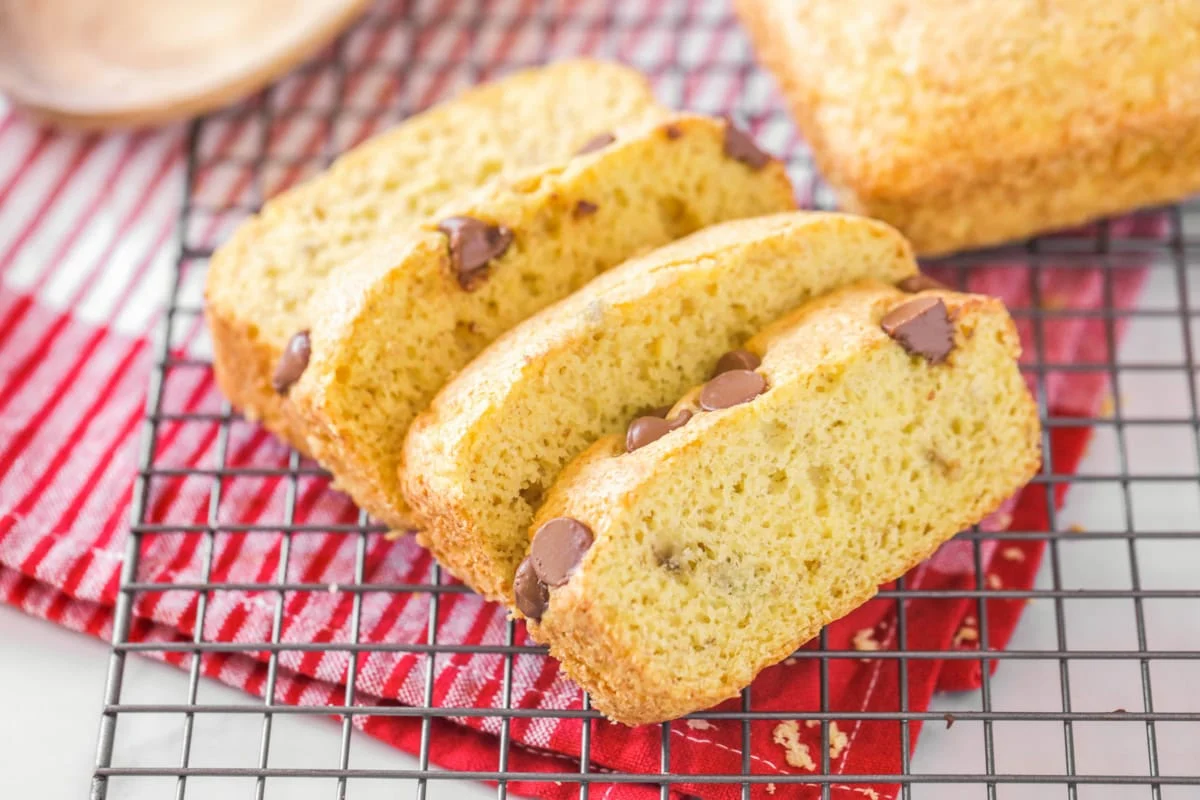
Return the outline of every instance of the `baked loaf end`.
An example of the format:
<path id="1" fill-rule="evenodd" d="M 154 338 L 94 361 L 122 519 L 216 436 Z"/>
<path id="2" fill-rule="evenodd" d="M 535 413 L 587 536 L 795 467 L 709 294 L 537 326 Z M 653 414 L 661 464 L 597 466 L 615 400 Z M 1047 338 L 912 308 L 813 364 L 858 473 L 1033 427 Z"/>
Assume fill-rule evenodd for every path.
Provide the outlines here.
<path id="1" fill-rule="evenodd" d="M 214 367 L 218 384 L 234 405 L 299 449 L 306 450 L 304 431 L 288 402 L 271 384 L 275 368 L 292 335 L 311 326 L 306 304 L 328 274 L 342 267 L 368 244 L 427 218 L 449 200 L 496 177 L 567 158 L 593 136 L 628 122 L 666 114 L 655 101 L 645 80 L 635 71 L 615 64 L 580 60 L 524 71 L 472 90 L 416 116 L 347 152 L 320 176 L 272 199 L 214 254 L 207 277 L 206 316 L 214 341 Z"/>
<path id="2" fill-rule="evenodd" d="M 687 424 L 639 450 L 626 454 L 620 437 L 603 438 L 563 472 L 536 516 L 530 559 L 518 570 L 517 599 L 531 629 L 606 715 L 631 725 L 674 718 L 733 696 L 764 667 L 787 656 L 826 625 L 871 597 L 879 585 L 904 573 L 958 531 L 980 520 L 1033 476 L 1039 464 L 1039 428 L 1035 406 L 1017 369 L 1018 335 L 1002 304 L 990 298 L 936 291 L 911 294 L 866 281 L 819 298 L 752 339 L 746 348 L 762 355 L 762 365 L 713 390 L 715 380 L 685 396 L 675 409 L 728 406 L 696 414 Z"/>
<path id="3" fill-rule="evenodd" d="M 783 166 L 755 149 L 723 120 L 679 114 L 664 121 L 617 130 L 615 140 L 565 163 L 492 184 L 465 201 L 444 209 L 416 232 L 374 249 L 330 281 L 312 306 L 311 362 L 290 395 L 305 424 L 311 453 L 338 477 L 339 484 L 367 511 L 395 528 L 413 523 L 400 491 L 398 469 L 407 427 L 449 377 L 504 331 L 629 257 L 720 221 L 784 210 L 795 204 Z"/>
<path id="4" fill-rule="evenodd" d="M 450 381 L 409 430 L 402 473 L 406 498 L 423 523 L 422 540 L 451 572 L 491 600 L 511 600 L 513 574 L 528 546 L 528 528 L 541 496 L 567 463 L 601 435 L 624 432 L 630 420 L 657 406 L 670 405 L 688 388 L 710 376 L 722 355 L 737 348 L 762 327 L 814 296 L 867 276 L 894 283 L 917 273 L 908 242 L 884 223 L 842 214 L 788 212 L 713 226 L 616 267 L 566 299 L 541 311 L 498 339 Z"/>
<path id="5" fill-rule="evenodd" d="M 1200 189 L 1200 5 L 1192 0 L 1057 0 L 1053 3 L 970 0 L 736 0 L 737 7 L 763 61 L 776 76 L 825 177 L 837 189 L 842 207 L 883 219 L 898 227 L 924 255 L 999 242 L 1073 224 L 1137 206 L 1172 200 Z"/>

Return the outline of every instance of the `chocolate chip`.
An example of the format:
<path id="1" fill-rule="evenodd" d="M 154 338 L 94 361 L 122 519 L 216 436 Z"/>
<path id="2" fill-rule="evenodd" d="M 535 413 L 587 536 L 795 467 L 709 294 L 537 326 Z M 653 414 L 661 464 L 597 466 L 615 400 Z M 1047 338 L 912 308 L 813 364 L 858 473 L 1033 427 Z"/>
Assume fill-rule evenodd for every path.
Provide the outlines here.
<path id="1" fill-rule="evenodd" d="M 934 279 L 922 273 L 918 273 L 914 275 L 904 279 L 897 284 L 898 288 L 907 293 L 917 293 L 930 290 L 949 290 L 949 287 Z"/>
<path id="2" fill-rule="evenodd" d="M 594 540 L 592 532 L 584 523 L 569 517 L 557 517 L 541 525 L 533 537 L 529 558 L 536 576 L 549 587 L 559 587 L 567 582 L 580 564 Z"/>
<path id="3" fill-rule="evenodd" d="M 594 136 L 585 143 L 580 149 L 576 151 L 576 155 L 582 155 L 597 151 L 606 147 L 616 141 L 616 136 L 610 132 L 604 132 Z"/>
<path id="4" fill-rule="evenodd" d="M 956 717 L 951 713 L 945 713 L 943 717 L 946 723 L 946 729 L 948 730 L 953 727 L 956 720 Z"/>
<path id="5" fill-rule="evenodd" d="M 922 357 L 932 364 L 942 363 L 954 347 L 954 329 L 949 317 L 946 305 L 941 298 L 927 296 L 913 299 L 897 307 L 884 316 L 881 321 L 881 328 L 908 352 Z"/>
<path id="6" fill-rule="evenodd" d="M 278 394 L 286 395 L 291 386 L 300 378 L 309 362 L 311 351 L 310 335 L 308 330 L 304 330 L 292 335 L 277 365 L 272 378 L 272 386 Z"/>
<path id="7" fill-rule="evenodd" d="M 727 156 L 747 165 L 752 169 L 757 170 L 765 166 L 772 159 L 768 154 L 759 149 L 751 137 L 746 133 L 735 126 L 732 121 L 727 121 L 724 136 L 723 146 L 724 152 Z"/>
<path id="8" fill-rule="evenodd" d="M 589 201 L 581 199 L 577 201 L 573 209 L 572 214 L 573 218 L 578 219 L 594 214 L 598 209 L 598 205 Z"/>
<path id="9" fill-rule="evenodd" d="M 471 217 L 457 216 L 445 219 L 438 223 L 437 229 L 448 236 L 451 262 L 460 286 L 469 291 L 476 287 L 485 277 L 490 261 L 503 255 L 513 241 L 513 235 L 510 229 L 501 225 L 492 225 Z"/>
<path id="10" fill-rule="evenodd" d="M 683 132 L 682 130 L 677 124 L 669 124 L 663 129 L 668 140 L 676 140 L 682 136 Z"/>
<path id="11" fill-rule="evenodd" d="M 709 411 L 724 409 L 748 402 L 766 390 L 766 379 L 758 373 L 750 370 L 737 369 L 719 374 L 704 385 L 699 394 L 699 404 L 702 409 Z"/>
<path id="12" fill-rule="evenodd" d="M 548 605 L 549 596 L 548 587 L 536 575 L 530 558 L 526 558 L 521 563 L 516 572 L 513 586 L 515 604 L 518 610 L 525 616 L 536 621 L 540 621 Z"/>
<path id="13" fill-rule="evenodd" d="M 734 370 L 753 370 L 761 365 L 761 359 L 755 354 L 749 351 L 740 349 L 730 351 L 721 356 L 718 361 L 712 377 Z"/>
<path id="14" fill-rule="evenodd" d="M 656 441 L 668 433 L 684 426 L 692 417 L 692 411 L 685 409 L 670 420 L 655 416 L 641 416 L 634 420 L 627 429 L 626 442 L 626 452 L 632 452 Z"/>

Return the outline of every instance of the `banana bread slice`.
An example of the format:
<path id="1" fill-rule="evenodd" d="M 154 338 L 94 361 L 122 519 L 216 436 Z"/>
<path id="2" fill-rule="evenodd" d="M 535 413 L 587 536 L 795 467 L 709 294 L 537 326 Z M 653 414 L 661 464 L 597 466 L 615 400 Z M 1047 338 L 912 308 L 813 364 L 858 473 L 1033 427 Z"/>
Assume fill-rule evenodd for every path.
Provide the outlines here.
<path id="1" fill-rule="evenodd" d="M 1031 478 L 1038 468 L 1040 432 L 1035 406 L 1017 367 L 1018 337 L 1009 315 L 997 299 L 935 290 L 912 293 L 866 281 L 816 299 L 753 338 L 746 349 L 762 357 L 759 367 L 724 372 L 687 394 L 671 413 L 692 412 L 686 424 L 629 453 L 623 435 L 601 439 L 562 472 L 535 518 L 529 556 L 517 570 L 513 599 L 535 639 L 544 642 L 605 715 L 629 724 L 668 720 L 736 695 L 763 668 L 786 657 L 825 626 L 873 596 L 878 586 L 904 573 L 957 532 L 979 521 Z"/>
<path id="2" fill-rule="evenodd" d="M 407 428 L 446 381 L 500 335 L 535 312 L 581 288 L 592 278 L 643 250 L 654 248 L 714 223 L 793 208 L 793 193 L 782 164 L 766 156 L 742 133 L 721 119 L 679 114 L 662 121 L 619 129 L 566 162 L 509 180 L 500 180 L 438 213 L 427 224 L 373 248 L 327 282 L 310 307 L 312 331 L 297 331 L 303 356 L 280 361 L 312 455 L 333 472 L 339 484 L 367 511 L 392 527 L 407 527 L 413 522 L 400 491 L 398 469 Z"/>
<path id="3" fill-rule="evenodd" d="M 429 409 L 415 421 L 407 438 L 402 476 L 406 497 L 422 523 L 422 540 L 449 570 L 489 599 L 508 600 L 513 575 L 528 546 L 528 529 L 541 495 L 565 465 L 600 436 L 626 430 L 629 420 L 651 408 L 674 402 L 682 392 L 739 357 L 737 349 L 757 331 L 810 298 L 867 276 L 891 283 L 916 275 L 917 268 L 907 242 L 888 225 L 865 218 L 833 213 L 787 212 L 713 226 L 614 268 L 568 298 L 541 311 L 501 337 L 443 387 Z M 641 424 L 637 441 L 664 431 L 669 422 L 652 416 Z"/>
<path id="4" fill-rule="evenodd" d="M 311 326 L 307 303 L 329 274 L 336 272 L 371 243 L 425 219 L 450 200 L 497 177 L 565 159 L 598 134 L 627 123 L 665 114 L 641 74 L 620 65 L 577 59 L 523 71 L 475 89 L 413 117 L 346 153 L 321 175 L 270 200 L 258 214 L 244 223 L 212 257 L 206 284 L 206 318 L 213 337 L 216 381 L 233 405 L 299 449 L 307 450 L 304 435 L 285 395 L 279 392 L 273 375 L 293 333 Z"/>

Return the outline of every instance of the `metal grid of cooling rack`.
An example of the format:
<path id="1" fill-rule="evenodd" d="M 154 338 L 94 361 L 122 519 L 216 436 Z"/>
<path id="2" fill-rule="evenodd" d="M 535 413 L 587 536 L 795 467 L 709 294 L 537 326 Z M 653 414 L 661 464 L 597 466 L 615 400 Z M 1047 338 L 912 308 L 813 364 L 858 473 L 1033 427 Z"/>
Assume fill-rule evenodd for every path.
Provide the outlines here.
<path id="1" fill-rule="evenodd" d="M 443 92 L 501 70 L 584 51 L 632 62 L 654 76 L 660 96 L 670 104 L 706 112 L 732 112 L 752 125 L 767 148 L 788 155 L 802 196 L 811 206 L 829 206 L 829 195 L 813 177 L 808 156 L 723 2 L 627 3 L 481 2 L 382 3 L 326 53 L 287 80 L 325 84 L 324 101 L 279 84 L 243 105 L 192 124 L 178 256 L 149 389 L 130 540 L 120 586 L 92 797 L 118 797 L 113 779 L 172 778 L 176 798 L 197 796 L 196 779 L 229 777 L 252 780 L 254 797 L 281 796 L 269 788 L 275 778 L 326 779 L 343 798 L 358 778 L 410 778 L 418 798 L 453 778 L 494 781 L 502 799 L 514 780 L 565 782 L 586 798 L 598 784 L 652 783 L 665 799 L 682 782 L 740 785 L 743 798 L 768 780 L 785 787 L 789 779 L 752 773 L 745 745 L 741 774 L 695 776 L 672 772 L 668 728 L 663 726 L 659 775 L 599 771 L 590 761 L 589 725 L 584 725 L 580 767 L 551 774 L 510 772 L 510 722 L 546 713 L 509 706 L 514 655 L 539 649 L 515 644 L 511 620 L 504 645 L 486 649 L 504 656 L 504 708 L 437 708 L 432 702 L 432 657 L 465 649 L 437 644 L 439 599 L 466 589 L 443 580 L 436 566 L 428 584 L 382 584 L 365 581 L 364 561 L 371 540 L 385 532 L 360 515 L 358 524 L 316 527 L 293 523 L 300 480 L 321 472 L 291 453 L 286 469 L 229 467 L 230 429 L 239 419 L 225 406 L 218 412 L 175 413 L 164 407 L 163 388 L 173 370 L 208 368 L 206 358 L 175 350 L 181 329 L 196 327 L 201 312 L 193 287 L 217 238 L 281 186 L 305 177 L 369 131 L 403 118 L 423 104 L 395 87 L 360 105 L 346 87 L 354 80 L 416 80 L 422 72 L 449 80 Z M 898 604 L 919 597 L 969 598 L 976 604 L 981 653 L 910 650 L 904 614 L 898 614 L 898 649 L 871 655 L 898 662 L 901 700 L 895 712 L 830 713 L 828 663 L 862 654 L 828 649 L 825 637 L 798 657 L 821 659 L 821 709 L 803 714 L 822 721 L 821 765 L 795 782 L 816 784 L 827 797 L 833 782 L 900 783 L 902 797 L 1016 797 L 1038 788 L 1037 797 L 1200 797 L 1200 703 L 1164 707 L 1152 690 L 1165 666 L 1176 683 L 1200 686 L 1200 645 L 1156 647 L 1151 615 L 1200 618 L 1200 578 L 1170 589 L 1146 584 L 1145 547 L 1181 547 L 1176 560 L 1200 554 L 1200 515 L 1181 526 L 1157 529 L 1142 518 L 1147 502 L 1199 507 L 1200 477 L 1200 409 L 1197 380 L 1200 334 L 1200 240 L 1194 237 L 1200 204 L 1156 210 L 1170 227 L 1166 238 L 1120 237 L 1106 223 L 1093 233 L 1066 234 L 1005 248 L 1004 258 L 1032 271 L 1033 303 L 1013 314 L 1033 322 L 1033 372 L 1047 435 L 1057 427 L 1095 426 L 1098 439 L 1110 444 L 1112 468 L 1072 475 L 1055 472 L 1053 451 L 1035 482 L 1087 492 L 1105 522 L 1094 530 L 1078 530 L 1048 501 L 1049 531 L 1014 532 L 1049 543 L 1039 584 L 1031 590 L 997 590 L 984 585 L 982 550 L 992 535 L 976 530 L 961 535 L 973 544 L 977 581 L 975 588 L 938 594 L 897 586 L 880 594 Z M 427 644 L 394 648 L 423 654 L 427 667 L 424 707 L 375 707 L 368 713 L 421 718 L 421 739 L 414 765 L 367 769 L 352 762 L 352 718 L 365 716 L 349 679 L 340 706 L 290 706 L 273 702 L 282 650 L 339 650 L 349 654 L 349 675 L 356 675 L 360 655 L 390 646 L 358 643 L 362 597 L 371 592 L 405 592 L 430 596 Z M 944 706 L 918 712 L 907 709 L 908 667 L 921 659 L 982 659 L 982 689 L 952 708 L 959 729 L 977 724 L 983 752 L 966 771 L 916 769 L 908 754 L 912 723 L 952 719 Z M 249 584 L 211 582 L 215 535 L 232 532 L 251 537 L 268 531 L 220 518 L 223 491 L 243 476 L 277 476 L 287 482 L 280 567 L 275 580 Z M 834 718 L 898 720 L 903 764 L 897 775 L 831 776 L 828 722 Z M 438 772 L 429 761 L 433 719 L 476 716 L 501 719 L 496 768 L 467 774 Z M 344 644 L 280 644 L 285 592 L 345 592 L 353 595 L 352 641 Z M 272 730 L 281 717 L 336 717 L 342 727 L 336 768 L 271 767 Z M 199 720 L 209 714 L 262 717 L 256 767 L 193 766 L 190 761 Z M 216 592 L 261 591 L 274 599 L 271 636 L 263 641 L 220 643 L 203 640 L 204 616 Z M 183 720 L 183 749 L 177 766 L 125 766 L 113 755 L 125 718 L 149 713 L 174 713 Z M 201 664 L 216 653 L 269 653 L 264 700 L 219 705 L 199 701 Z M 356 541 L 352 582 L 335 587 L 288 580 L 288 558 L 297 537 L 317 532 L 338 532 Z M 138 558 L 148 536 L 199 532 L 206 537 L 201 580 L 185 584 L 139 581 Z M 129 653 L 181 653 L 188 678 L 184 703 L 135 704 L 122 697 Z M 130 638 L 138 598 L 169 591 L 194 592 L 198 622 L 192 642 L 152 643 Z M 147 519 L 151 481 L 180 474 L 211 480 L 207 525 L 165 525 Z M 1102 372 L 1115 388 L 1112 413 L 1090 418 L 1050 416 L 1044 388 L 1049 374 Z M 1075 313 L 1103 319 L 1110 358 L 1098 363 L 1051 364 L 1045 353 L 1046 325 Z M 1006 652 L 989 652 L 988 598 L 1024 599 L 1040 608 L 1050 639 L 1043 647 L 1017 639 Z M 1038 294 L 1041 272 L 1100 264 L 1106 268 L 1102 309 L 1050 309 Z M 219 426 L 213 467 L 181 470 L 159 463 L 155 446 L 166 423 Z M 1124 680 L 1137 703 L 1118 710 L 1085 710 L 1070 681 L 1093 661 L 1131 667 Z M 997 757 L 1007 723 L 1036 723 L 1054 727 L 1047 744 L 1061 753 L 1058 771 L 1032 770 Z M 1080 770 L 1083 730 L 1115 725 L 1137 726 L 1138 756 L 1116 770 Z M 998 700 L 993 661 L 1009 672 L 1036 665 L 1053 691 L 1033 694 L 1035 707 L 1009 708 Z M 1124 311 L 1113 304 L 1113 277 L 1130 259 L 1149 264 L 1151 290 L 1167 300 Z M 210 207 L 197 191 L 197 175 L 221 167 L 250 173 L 251 200 Z M 1118 325 L 1172 328 L 1179 345 L 1166 344 L 1155 357 L 1125 360 L 1116 344 Z M 1127 604 L 1132 621 L 1131 645 L 1113 648 L 1079 636 L 1083 620 L 1111 613 L 1113 603 Z M 255 141 L 247 154 L 211 157 L 204 143 L 211 128 L 231 120 L 253 126 Z M 1125 578 L 1112 587 L 1079 580 L 1071 560 L 1086 545 L 1101 547 Z M 312 145 L 299 157 L 273 153 L 276 122 L 303 119 L 318 127 Z M 1144 465 L 1138 435 L 1167 432 L 1184 456 L 1168 470 Z M 754 711 L 746 690 L 741 710 L 697 716 L 741 722 L 745 744 L 753 721 L 783 719 L 796 714 Z M 1173 402 L 1127 409 L 1129 393 L 1149 381 L 1171 394 Z M 400 45 L 389 53 L 361 45 L 364 37 L 400 31 Z M 957 273 L 962 286 L 981 257 L 969 254 L 941 263 Z M 1167 728 L 1193 757 L 1163 763 Z M 709 77 L 709 89 L 695 91 L 693 79 Z M 215 235 L 192 236 L 202 220 Z M 349 120 L 358 131 L 347 138 L 341 129 Z M 596 718 L 587 708 L 569 716 Z M 930 794 L 952 786 L 954 795 Z"/>

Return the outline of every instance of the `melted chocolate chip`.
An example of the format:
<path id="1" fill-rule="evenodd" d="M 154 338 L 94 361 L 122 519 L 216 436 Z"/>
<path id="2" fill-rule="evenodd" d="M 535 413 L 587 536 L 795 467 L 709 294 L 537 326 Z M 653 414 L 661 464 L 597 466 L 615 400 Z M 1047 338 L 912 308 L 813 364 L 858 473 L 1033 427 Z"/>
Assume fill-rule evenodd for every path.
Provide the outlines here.
<path id="1" fill-rule="evenodd" d="M 699 396 L 699 406 L 706 411 L 720 410 L 748 402 L 766 390 L 766 379 L 755 371 L 738 369 L 725 372 L 711 379 L 701 390 Z"/>
<path id="2" fill-rule="evenodd" d="M 308 365 L 311 353 L 309 330 L 303 330 L 293 335 L 289 341 L 277 365 L 272 378 L 272 386 L 278 394 L 286 395 L 290 388 L 301 376 Z"/>
<path id="3" fill-rule="evenodd" d="M 606 147 L 616 141 L 616 136 L 610 132 L 604 132 L 594 136 L 576 151 L 576 155 L 583 155 L 597 151 Z"/>
<path id="4" fill-rule="evenodd" d="M 949 290 L 949 287 L 934 279 L 922 273 L 918 273 L 900 281 L 896 286 L 902 291 L 913 294 L 930 290 Z"/>
<path id="5" fill-rule="evenodd" d="M 583 199 L 577 201 L 573 209 L 572 214 L 573 218 L 578 219 L 594 214 L 600 208 L 596 204 Z"/>
<path id="6" fill-rule="evenodd" d="M 526 558 L 521 563 L 516 571 L 513 585 L 515 605 L 523 615 L 535 621 L 540 621 L 548 605 L 549 596 L 548 587 L 536 575 L 530 558 Z"/>
<path id="7" fill-rule="evenodd" d="M 558 587 L 566 583 L 578 567 L 594 540 L 592 531 L 580 521 L 567 517 L 559 517 L 550 520 L 540 526 L 533 538 L 530 550 L 529 560 L 538 579 L 551 588 Z"/>
<path id="8" fill-rule="evenodd" d="M 724 136 L 723 146 L 724 152 L 727 156 L 747 165 L 752 169 L 757 170 L 765 166 L 772 158 L 766 153 L 759 149 L 751 137 L 746 133 L 735 126 L 732 121 L 727 121 Z"/>
<path id="9" fill-rule="evenodd" d="M 676 124 L 669 124 L 663 129 L 668 140 L 676 140 L 683 136 L 683 130 Z"/>
<path id="10" fill-rule="evenodd" d="M 656 441 L 668 433 L 684 426 L 692 417 L 692 411 L 685 409 L 670 420 L 655 416 L 641 416 L 634 420 L 627 429 L 626 442 L 626 452 L 632 452 Z"/>
<path id="11" fill-rule="evenodd" d="M 954 330 L 945 304 L 940 298 L 928 296 L 913 299 L 895 308 L 883 317 L 880 324 L 883 330 L 909 353 L 923 357 L 930 363 L 937 364 L 943 362 L 954 346 Z"/>
<path id="12" fill-rule="evenodd" d="M 753 370 L 761 365 L 761 359 L 755 354 L 749 351 L 740 349 L 729 351 L 720 357 L 713 372 L 712 377 L 734 370 Z"/>
<path id="13" fill-rule="evenodd" d="M 509 228 L 499 225 L 492 225 L 471 217 L 458 216 L 445 219 L 438 223 L 437 229 L 448 236 L 451 262 L 461 288 L 469 291 L 476 287 L 485 278 L 489 263 L 504 254 L 513 241 L 513 234 Z"/>

